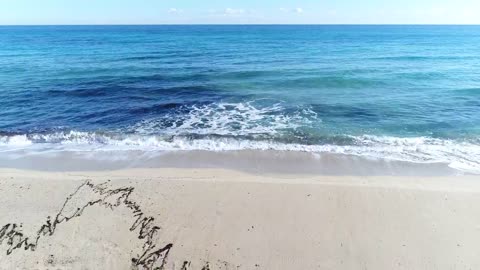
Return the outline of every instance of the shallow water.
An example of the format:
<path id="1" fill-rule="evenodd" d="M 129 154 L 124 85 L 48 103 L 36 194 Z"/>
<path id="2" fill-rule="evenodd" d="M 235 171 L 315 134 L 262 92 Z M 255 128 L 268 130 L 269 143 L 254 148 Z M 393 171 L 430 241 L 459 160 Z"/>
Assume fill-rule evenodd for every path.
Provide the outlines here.
<path id="1" fill-rule="evenodd" d="M 149 152 L 188 150 L 211 150 L 215 151 L 254 150 L 301 151 L 319 154 L 343 154 L 369 158 L 425 163 L 441 163 L 464 172 L 480 173 L 480 26 L 43 26 L 39 27 L 0 27 L 0 150 L 4 156 L 14 152 L 88 151 L 129 150 Z"/>

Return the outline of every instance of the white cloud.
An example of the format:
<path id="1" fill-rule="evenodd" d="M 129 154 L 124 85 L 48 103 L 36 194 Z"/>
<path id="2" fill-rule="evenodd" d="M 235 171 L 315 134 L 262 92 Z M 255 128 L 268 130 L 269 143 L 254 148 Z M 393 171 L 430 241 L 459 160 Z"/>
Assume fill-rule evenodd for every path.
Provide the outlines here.
<path id="1" fill-rule="evenodd" d="M 330 10 L 329 9 L 328 14 L 332 16 L 336 16 L 338 14 L 337 10 L 332 10 L 334 9 Z"/>
<path id="2" fill-rule="evenodd" d="M 295 13 L 299 14 L 304 12 L 303 8 L 298 7 L 296 8 L 282 8 L 278 9 L 282 12 L 287 13 Z"/>
<path id="3" fill-rule="evenodd" d="M 224 15 L 239 15 L 245 13 L 245 10 L 244 9 L 240 9 L 226 8 L 224 11 Z"/>
<path id="4" fill-rule="evenodd" d="M 170 8 L 168 11 L 168 13 L 175 14 L 182 13 L 183 11 L 183 10 L 175 8 Z"/>
<path id="5" fill-rule="evenodd" d="M 447 11 L 447 9 L 442 7 L 433 7 L 435 8 L 431 8 L 428 12 L 431 16 L 442 16 L 446 15 Z"/>

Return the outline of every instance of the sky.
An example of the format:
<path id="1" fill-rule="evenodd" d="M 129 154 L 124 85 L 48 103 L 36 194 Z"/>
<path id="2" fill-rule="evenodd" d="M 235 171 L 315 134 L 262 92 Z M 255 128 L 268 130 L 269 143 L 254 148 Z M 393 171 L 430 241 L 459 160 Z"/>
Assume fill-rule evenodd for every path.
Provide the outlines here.
<path id="1" fill-rule="evenodd" d="M 170 0 L 0 0 L 0 25 L 72 24 L 480 24 L 480 0 L 322 0 Z"/>

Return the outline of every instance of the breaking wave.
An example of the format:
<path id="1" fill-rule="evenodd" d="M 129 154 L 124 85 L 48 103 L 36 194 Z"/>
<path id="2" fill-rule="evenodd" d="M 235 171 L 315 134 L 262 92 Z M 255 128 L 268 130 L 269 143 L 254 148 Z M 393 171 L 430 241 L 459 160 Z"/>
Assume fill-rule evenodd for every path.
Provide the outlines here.
<path id="1" fill-rule="evenodd" d="M 284 106 L 283 102 L 267 99 L 261 99 L 242 103 L 214 103 L 201 105 L 183 106 L 175 110 L 170 111 L 162 116 L 142 121 L 130 128 L 129 131 L 140 134 L 161 134 L 166 136 L 179 135 L 207 135 L 230 136 L 249 136 L 257 138 L 271 138 L 283 132 L 290 131 L 292 132 L 300 128 L 304 128 L 319 120 L 316 113 L 309 108 L 301 108 L 297 107 L 291 108 Z"/>
<path id="2" fill-rule="evenodd" d="M 480 143 L 475 141 L 458 141 L 425 137 L 406 138 L 383 136 L 346 136 L 354 143 L 350 145 L 286 143 L 270 140 L 259 140 L 241 139 L 230 137 L 222 137 L 206 136 L 202 138 L 193 138 L 181 135 L 171 136 L 129 134 L 131 135 L 109 134 L 70 131 L 47 134 L 39 134 L 0 136 L 0 151 L 24 150 L 67 151 L 122 151 L 137 150 L 149 152 L 154 151 L 190 151 L 194 150 L 217 151 L 259 150 L 296 151 L 321 154 L 326 153 L 351 155 L 369 158 L 422 163 L 445 163 L 452 168 L 471 173 L 480 173 Z"/>

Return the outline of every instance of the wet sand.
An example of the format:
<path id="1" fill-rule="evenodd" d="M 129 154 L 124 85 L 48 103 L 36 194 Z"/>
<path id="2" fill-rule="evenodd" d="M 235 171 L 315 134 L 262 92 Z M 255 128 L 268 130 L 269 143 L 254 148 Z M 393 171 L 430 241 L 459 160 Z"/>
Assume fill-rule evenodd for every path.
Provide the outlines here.
<path id="1" fill-rule="evenodd" d="M 0 168 L 46 171 L 102 171 L 127 169 L 174 168 L 181 168 L 185 169 L 194 168 L 225 169 L 237 170 L 253 174 L 270 174 L 274 173 L 295 175 L 300 174 L 340 176 L 350 175 L 361 176 L 382 176 L 386 175 L 399 176 L 449 176 L 468 175 L 469 171 L 462 171 L 452 168 L 446 163 L 418 163 L 394 160 L 372 158 L 350 155 L 326 153 L 314 153 L 295 151 L 254 150 L 228 151 L 115 151 L 33 151 L 15 150 L 17 151 L 2 152 L 0 156 Z"/>
<path id="2" fill-rule="evenodd" d="M 0 269 L 308 269 L 480 269 L 480 178 L 476 176 L 453 177 L 383 176 L 328 176 L 266 173 L 262 175 L 225 169 L 134 169 L 113 171 L 47 172 L 0 169 Z"/>

